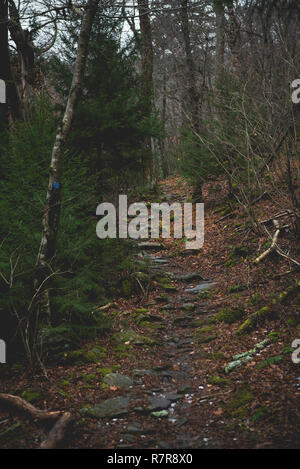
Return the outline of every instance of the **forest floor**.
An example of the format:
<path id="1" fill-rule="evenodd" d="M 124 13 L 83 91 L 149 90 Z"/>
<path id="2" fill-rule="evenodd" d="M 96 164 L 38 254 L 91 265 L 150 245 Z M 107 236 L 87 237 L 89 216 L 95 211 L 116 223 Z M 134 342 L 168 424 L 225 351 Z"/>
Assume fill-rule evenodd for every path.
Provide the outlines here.
<path id="1" fill-rule="evenodd" d="M 227 210 L 221 202 L 211 207 L 208 199 L 208 207 L 205 213 L 205 239 L 203 247 L 197 251 L 185 251 L 184 241 L 172 240 L 159 240 L 163 247 L 153 242 L 153 249 L 142 249 L 137 261 L 147 259 L 152 266 L 151 288 L 129 298 L 120 298 L 108 307 L 107 314 L 114 318 L 111 334 L 86 346 L 85 350 L 103 353 L 96 362 L 46 367 L 48 378 L 43 375 L 32 376 L 25 372 L 18 375 L 6 374 L 1 391 L 19 395 L 26 390 L 38 390 L 28 395 L 35 406 L 42 409 L 67 410 L 73 414 L 74 422 L 64 443 L 65 448 L 295 448 L 300 446 L 300 414 L 299 405 L 300 383 L 300 364 L 293 363 L 291 343 L 300 336 L 299 315 L 299 300 L 295 294 L 285 302 L 271 302 L 299 277 L 288 260 L 273 253 L 258 264 L 253 264 L 253 259 L 266 249 L 266 239 L 254 233 L 240 209 Z M 0 415 L 0 447 L 37 448 L 50 429 L 2 408 Z M 166 202 L 190 200 L 190 188 L 177 176 L 159 183 Z M 238 329 L 250 314 L 271 304 L 270 313 L 249 333 L 237 334 Z M 249 351 L 263 342 L 263 346 L 248 356 L 248 360 L 226 374 L 225 367 L 233 360 L 233 356 Z M 260 219 L 270 218 L 275 209 L 267 199 L 259 202 L 255 208 Z M 288 232 L 281 241 L 299 256 L 299 248 Z"/>

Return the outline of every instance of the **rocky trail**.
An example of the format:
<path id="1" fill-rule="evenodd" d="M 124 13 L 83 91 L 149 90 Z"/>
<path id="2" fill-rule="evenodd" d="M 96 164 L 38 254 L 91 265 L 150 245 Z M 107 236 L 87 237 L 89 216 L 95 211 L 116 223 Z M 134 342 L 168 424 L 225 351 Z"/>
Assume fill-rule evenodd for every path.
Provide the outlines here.
<path id="1" fill-rule="evenodd" d="M 198 341 L 195 332 L 201 326 L 214 314 L 203 301 L 199 302 L 198 294 L 214 287 L 215 283 L 203 278 L 200 273 L 188 271 L 176 260 L 168 256 L 168 252 L 160 242 L 139 242 L 140 252 L 137 256 L 139 260 L 146 260 L 151 270 L 156 272 L 155 277 L 169 280 L 148 304 L 146 308 L 137 308 L 138 323 L 153 327 L 153 335 L 148 336 L 158 344 L 155 351 L 155 366 L 147 369 L 133 369 L 131 376 L 125 376 L 120 373 L 111 373 L 106 376 L 106 382 L 113 387 L 126 389 L 121 396 L 114 397 L 98 404 L 90 405 L 80 410 L 81 414 L 98 420 L 95 424 L 98 435 L 93 437 L 88 446 L 93 447 L 100 445 L 107 447 L 126 448 L 183 448 L 216 447 L 221 444 L 210 436 L 209 422 L 205 423 L 206 430 L 199 433 L 197 426 L 197 419 L 203 421 L 203 416 L 212 403 L 212 398 L 207 393 L 195 362 L 198 350 Z M 134 343 L 137 347 L 146 347 L 142 340 L 139 344 L 138 336 L 125 332 L 126 344 Z M 212 341 L 217 337 L 209 334 L 202 338 L 203 343 Z M 167 200 L 176 201 L 176 194 L 168 196 Z M 98 431 L 102 428 L 106 429 L 103 433 Z M 185 255 L 195 254 L 191 251 Z"/>
<path id="2" fill-rule="evenodd" d="M 240 307 L 247 308 L 257 296 L 256 290 L 243 287 L 243 265 L 236 261 L 236 267 L 228 266 L 228 277 L 224 265 L 226 257 L 222 247 L 226 220 L 217 232 L 215 221 L 207 220 L 205 254 L 183 249 L 174 255 L 174 240 L 140 242 L 135 257 L 136 279 L 141 288 L 139 295 L 133 294 L 106 305 L 104 311 L 113 321 L 112 329 L 108 335 L 84 346 L 81 350 L 66 353 L 65 365 L 47 367 L 47 378 L 42 374 L 34 377 L 24 374 L 22 378 L 9 379 L 4 385 L 4 391 L 21 396 L 39 408 L 68 411 L 72 414 L 73 424 L 66 433 L 65 448 L 149 449 L 206 448 L 251 448 L 294 447 L 299 444 L 299 370 L 290 360 L 290 345 L 295 333 L 294 328 L 288 328 L 279 333 L 282 323 L 282 319 L 276 319 L 242 337 L 237 333 L 245 314 Z M 8 447 L 39 447 L 47 435 L 47 429 L 36 426 L 30 419 L 26 422 L 25 433 L 18 417 L 3 412 L 0 419 L 8 435 Z M 174 188 L 174 181 L 168 194 L 168 185 L 164 184 L 164 200 L 170 202 L 181 201 L 182 187 Z M 258 276 L 252 284 L 262 285 Z M 226 367 L 234 361 L 234 366 L 229 372 Z M 272 291 L 275 285 L 271 282 L 268 288 Z"/>

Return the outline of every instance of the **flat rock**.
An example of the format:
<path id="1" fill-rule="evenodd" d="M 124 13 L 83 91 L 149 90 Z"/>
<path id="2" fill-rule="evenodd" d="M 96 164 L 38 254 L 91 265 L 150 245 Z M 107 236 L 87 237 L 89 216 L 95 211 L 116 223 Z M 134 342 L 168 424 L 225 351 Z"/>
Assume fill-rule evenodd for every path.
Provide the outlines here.
<path id="1" fill-rule="evenodd" d="M 153 258 L 153 262 L 155 262 L 155 263 L 164 265 L 168 264 L 168 261 L 164 259 L 160 258 Z"/>
<path id="2" fill-rule="evenodd" d="M 182 281 L 189 281 L 200 280 L 204 281 L 205 280 L 199 273 L 195 272 L 194 273 L 190 273 L 182 275 L 176 275 L 176 279 Z"/>
<path id="3" fill-rule="evenodd" d="M 183 398 L 184 396 L 183 394 L 173 393 L 166 393 L 165 396 L 167 399 L 173 402 L 174 402 Z"/>
<path id="4" fill-rule="evenodd" d="M 118 417 L 124 415 L 128 413 L 129 397 L 116 397 L 104 401 L 99 404 L 92 406 L 87 406 L 80 409 L 80 413 L 94 418 L 107 418 Z"/>
<path id="5" fill-rule="evenodd" d="M 133 382 L 131 378 L 125 375 L 120 374 L 116 373 L 109 373 L 104 377 L 103 382 L 108 385 L 110 386 L 114 386 L 121 387 L 126 389 L 131 388 L 129 387 L 133 385 Z"/>
<path id="6" fill-rule="evenodd" d="M 144 431 L 142 425 L 138 423 L 133 423 L 128 425 L 125 430 L 127 434 L 143 434 Z"/>
<path id="7" fill-rule="evenodd" d="M 150 412 L 158 411 L 166 409 L 170 406 L 171 402 L 170 400 L 163 396 L 154 396 L 148 398 L 149 404 L 150 405 L 146 407 L 146 410 Z"/>
<path id="8" fill-rule="evenodd" d="M 153 370 L 147 369 L 146 369 L 134 369 L 133 371 L 133 375 L 139 377 L 141 377 L 145 375 L 153 375 L 157 373 L 153 372 Z"/>
<path id="9" fill-rule="evenodd" d="M 217 284 L 214 282 L 205 282 L 205 281 L 199 284 L 194 287 L 187 287 L 185 290 L 186 293 L 195 293 L 195 294 L 205 290 L 207 290 L 214 287 Z"/>

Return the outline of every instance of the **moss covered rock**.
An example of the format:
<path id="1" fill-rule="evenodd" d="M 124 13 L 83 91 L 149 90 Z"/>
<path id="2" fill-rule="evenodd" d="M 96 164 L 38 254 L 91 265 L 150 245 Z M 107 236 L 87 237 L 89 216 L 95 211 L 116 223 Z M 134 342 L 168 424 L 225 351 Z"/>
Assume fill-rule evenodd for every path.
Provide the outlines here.
<path id="1" fill-rule="evenodd" d="M 224 322 L 230 324 L 237 322 L 244 317 L 245 311 L 241 308 L 230 309 L 228 308 L 223 308 L 216 316 L 216 317 L 219 321 Z"/>
<path id="2" fill-rule="evenodd" d="M 113 339 L 114 340 L 118 343 L 123 344 L 127 342 L 130 344 L 137 345 L 146 345 L 150 346 L 157 345 L 157 340 L 144 335 L 139 334 L 132 330 L 125 330 L 118 333 L 114 334 Z"/>

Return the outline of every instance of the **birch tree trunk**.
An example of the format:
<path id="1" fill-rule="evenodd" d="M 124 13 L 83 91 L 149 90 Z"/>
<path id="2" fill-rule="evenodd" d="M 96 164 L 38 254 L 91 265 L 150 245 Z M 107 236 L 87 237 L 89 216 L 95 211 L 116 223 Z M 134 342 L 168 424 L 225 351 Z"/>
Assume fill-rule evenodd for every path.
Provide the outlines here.
<path id="1" fill-rule="evenodd" d="M 38 316 L 36 322 L 38 328 L 40 323 L 44 325 L 50 323 L 51 315 L 48 285 L 52 270 L 51 264 L 55 255 L 56 247 L 56 241 L 60 216 L 62 164 L 64 145 L 69 134 L 74 116 L 75 109 L 81 94 L 84 75 L 88 52 L 88 44 L 94 17 L 98 6 L 99 0 L 88 0 L 85 13 L 83 17 L 78 42 L 77 53 L 72 82 L 65 111 L 60 128 L 58 130 L 53 147 L 51 159 L 49 181 L 43 218 L 43 227 L 40 246 L 36 262 L 36 267 L 34 283 L 35 290 L 39 299 L 37 306 L 37 312 Z"/>
<path id="2" fill-rule="evenodd" d="M 138 6 L 140 25 L 141 37 L 140 46 L 143 77 L 142 98 L 145 102 L 143 112 L 145 118 L 151 117 L 153 96 L 153 53 L 152 36 L 148 0 L 138 0 Z M 153 155 L 151 138 L 149 137 L 145 139 L 143 154 L 143 176 L 144 184 L 152 186 L 155 180 Z"/>

